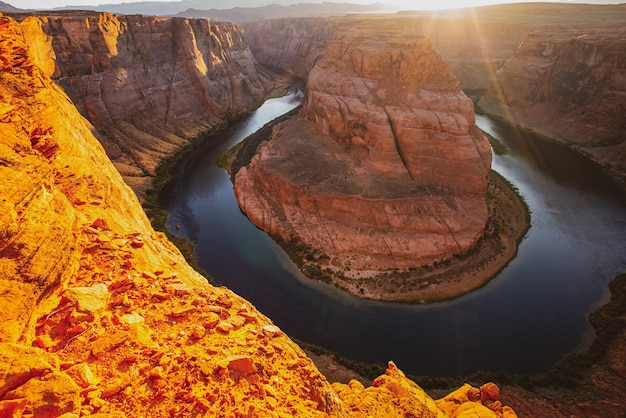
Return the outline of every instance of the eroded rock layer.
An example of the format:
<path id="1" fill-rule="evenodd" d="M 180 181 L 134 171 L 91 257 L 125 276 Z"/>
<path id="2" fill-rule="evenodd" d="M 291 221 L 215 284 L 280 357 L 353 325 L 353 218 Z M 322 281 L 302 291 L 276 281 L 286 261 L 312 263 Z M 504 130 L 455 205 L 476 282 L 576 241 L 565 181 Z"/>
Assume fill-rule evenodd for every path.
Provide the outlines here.
<path id="1" fill-rule="evenodd" d="M 162 159 L 187 143 L 191 138 L 221 125 L 264 96 L 272 86 L 270 76 L 257 64 L 244 40 L 241 28 L 229 23 L 213 23 L 203 19 L 164 18 L 143 16 L 118 16 L 107 13 L 72 12 L 34 16 L 19 15 L 23 34 L 40 65 L 67 93 L 83 116 L 87 117 L 98 131 L 98 137 L 126 181 L 140 195 L 150 184 L 155 168 Z"/>
<path id="2" fill-rule="evenodd" d="M 405 31 L 392 25 L 378 25 L 374 32 L 370 25 L 351 24 L 336 33 L 326 53 L 310 74 L 301 118 L 292 119 L 276 128 L 271 140 L 261 147 L 248 166 L 241 169 L 235 176 L 235 191 L 241 207 L 255 224 L 287 241 L 302 242 L 321 254 L 324 263 L 352 273 L 406 269 L 464 253 L 473 246 L 483 233 L 487 217 L 485 191 L 491 160 L 490 146 L 475 124 L 472 101 L 460 91 L 457 81 L 443 61 L 423 38 L 407 37 Z"/>
<path id="3" fill-rule="evenodd" d="M 64 92 L 36 65 L 16 21 L 0 15 L 0 257 L 0 417 L 159 417 L 174 416 L 281 417 L 416 416 L 431 417 L 458 416 L 459 407 L 439 406 L 393 365 L 368 390 L 357 385 L 332 387 L 298 346 L 250 304 L 227 289 L 212 287 L 188 265 L 175 247 L 151 227 L 134 194 L 110 162 L 88 123 L 79 113 Z M 464 396 L 463 403 L 474 409 L 483 408 L 491 417 L 516 416 L 509 408 Z M 367 391 L 367 402 L 361 402 L 358 393 Z"/>

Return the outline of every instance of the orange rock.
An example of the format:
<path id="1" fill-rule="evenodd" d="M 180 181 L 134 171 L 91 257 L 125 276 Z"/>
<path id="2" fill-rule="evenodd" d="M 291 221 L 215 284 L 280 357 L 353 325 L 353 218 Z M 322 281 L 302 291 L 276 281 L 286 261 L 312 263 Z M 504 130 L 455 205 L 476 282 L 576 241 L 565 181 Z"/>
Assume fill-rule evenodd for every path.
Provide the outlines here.
<path id="1" fill-rule="evenodd" d="M 262 328 L 264 334 L 268 336 L 275 337 L 279 336 L 282 332 L 277 326 L 273 325 L 267 325 Z"/>
<path id="2" fill-rule="evenodd" d="M 228 322 L 220 321 L 217 326 L 217 330 L 224 333 L 228 333 L 234 330 L 234 326 Z"/>
<path id="3" fill-rule="evenodd" d="M 0 343 L 0 399 L 4 396 L 7 391 L 20 386 L 36 376 L 40 376 L 53 370 L 45 356 L 45 352 L 39 349 L 12 344 Z"/>
<path id="4" fill-rule="evenodd" d="M 242 316 L 238 315 L 234 315 L 229 318 L 228 321 L 234 328 L 234 329 L 238 329 L 242 327 L 246 322 L 246 318 Z"/>
<path id="5" fill-rule="evenodd" d="M 499 387 L 492 382 L 490 382 L 485 384 L 480 387 L 481 399 L 483 403 L 488 400 L 497 401 L 499 398 Z"/>
<path id="6" fill-rule="evenodd" d="M 125 332 L 121 331 L 116 331 L 109 335 L 102 336 L 95 341 L 91 345 L 91 352 L 94 357 L 99 358 L 112 351 L 126 342 L 130 338 Z"/>
<path id="7" fill-rule="evenodd" d="M 141 240 L 136 239 L 132 241 L 131 242 L 131 246 L 135 248 L 140 248 L 144 246 L 144 242 Z"/>
<path id="8" fill-rule="evenodd" d="M 196 308 L 196 307 L 192 305 L 187 305 L 177 306 L 171 310 L 170 315 L 171 316 L 175 318 L 183 318 L 188 316 L 197 309 Z"/>
<path id="9" fill-rule="evenodd" d="M 29 399 L 16 399 L 14 400 L 10 400 L 0 401 L 0 416 L 4 418 L 20 418 L 25 410 L 29 403 Z"/>
<path id="10" fill-rule="evenodd" d="M 107 223 L 105 219 L 101 218 L 97 218 L 90 226 L 93 228 L 97 229 L 108 230 L 109 228 Z"/>
<path id="11" fill-rule="evenodd" d="M 240 374 L 246 376 L 257 372 L 257 368 L 254 363 L 253 359 L 249 356 L 239 355 L 241 356 L 231 356 L 226 359 L 227 363 L 227 367 L 232 371 Z"/>
<path id="12" fill-rule="evenodd" d="M 87 363 L 82 363 L 75 365 L 66 370 L 66 373 L 81 387 L 85 388 L 95 383 L 95 379 L 91 370 Z"/>
<path id="13" fill-rule="evenodd" d="M 84 312 L 97 313 L 105 309 L 108 303 L 110 296 L 107 286 L 102 283 L 87 287 L 79 287 L 67 289 L 63 295 L 75 304 L 78 310 Z"/>
<path id="14" fill-rule="evenodd" d="M 51 418 L 56 417 L 64 413 L 79 413 L 82 402 L 79 386 L 65 373 L 52 372 L 43 379 L 38 378 L 34 378 L 25 383 L 18 388 L 7 393 L 4 398 L 5 400 L 18 399 L 27 399 L 34 416 L 39 417 L 47 417 Z"/>

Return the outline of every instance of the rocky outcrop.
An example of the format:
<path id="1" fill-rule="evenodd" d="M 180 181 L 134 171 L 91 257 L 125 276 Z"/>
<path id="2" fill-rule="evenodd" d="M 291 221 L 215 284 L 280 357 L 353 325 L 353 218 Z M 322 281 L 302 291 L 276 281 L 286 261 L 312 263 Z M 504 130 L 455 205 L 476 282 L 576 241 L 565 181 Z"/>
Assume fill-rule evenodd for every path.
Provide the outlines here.
<path id="1" fill-rule="evenodd" d="M 187 143 L 193 137 L 222 125 L 266 94 L 272 86 L 271 78 L 256 62 L 243 38 L 241 27 L 226 23 L 214 23 L 201 19 L 163 18 L 140 16 L 118 16 L 106 13 L 52 14 L 35 17 L 20 16 L 24 36 L 42 67 L 66 91 L 81 113 L 91 121 L 108 154 L 131 187 L 141 196 L 150 183 L 159 161 Z"/>
<path id="2" fill-rule="evenodd" d="M 350 24 L 337 31 L 324 56 L 310 73 L 301 118 L 292 119 L 276 128 L 271 140 L 259 148 L 258 154 L 235 175 L 235 190 L 240 207 L 256 225 L 288 242 L 293 241 L 309 245 L 321 264 L 350 275 L 358 275 L 408 269 L 446 259 L 469 250 L 483 234 L 487 216 L 485 192 L 491 160 L 490 145 L 475 124 L 472 101 L 459 90 L 458 81 L 424 38 L 407 38 L 403 30 L 394 25 L 377 25 L 373 34 L 371 25 Z"/>
<path id="3" fill-rule="evenodd" d="M 526 36 L 515 54 L 498 72 L 481 106 L 515 123 L 536 131 L 551 138 L 559 139 L 574 145 L 595 160 L 606 166 L 626 186 L 626 119 L 623 114 L 626 107 L 626 72 L 625 61 L 626 31 L 622 27 L 612 27 L 607 23 L 608 28 L 579 30 L 537 31 Z"/>
<path id="4" fill-rule="evenodd" d="M 405 410 L 433 417 L 446 416 L 441 408 L 393 365 L 368 391 L 367 405 L 350 394 L 355 388 L 334 389 L 295 343 L 246 301 L 224 288 L 213 287 L 187 264 L 181 254 L 164 236 L 152 229 L 135 195 L 109 161 L 87 122 L 74 107 L 66 94 L 36 65 L 22 37 L 22 30 L 16 21 L 0 15 L 0 176 L 0 323 L 0 416 L 20 417 L 95 416 L 127 417 L 200 416 L 328 416 L 339 417 L 362 416 L 368 411 L 384 411 L 385 416 L 406 416 Z M 510 416 L 509 411 L 492 409 L 490 417 Z M 394 395 L 402 391 L 401 403 Z"/>

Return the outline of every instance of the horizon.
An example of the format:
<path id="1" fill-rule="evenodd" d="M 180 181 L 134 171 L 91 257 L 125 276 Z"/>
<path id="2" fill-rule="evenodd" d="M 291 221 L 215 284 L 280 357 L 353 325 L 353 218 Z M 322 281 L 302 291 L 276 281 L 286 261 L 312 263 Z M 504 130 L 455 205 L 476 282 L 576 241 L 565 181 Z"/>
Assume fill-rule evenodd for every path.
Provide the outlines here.
<path id="1" fill-rule="evenodd" d="M 500 4 L 523 3 L 544 3 L 583 4 L 593 4 L 597 5 L 606 4 L 623 4 L 624 0 L 596 0 L 578 1 L 556 0 L 552 1 L 532 0 L 519 1 L 515 0 L 440 0 L 434 8 L 433 2 L 428 0 L 333 0 L 294 0 L 287 3 L 293 4 L 304 3 L 321 3 L 325 1 L 359 5 L 367 5 L 377 3 L 384 4 L 396 10 L 430 10 L 457 9 L 471 7 L 477 7 Z M 176 3 L 190 0 L 140 0 L 134 1 L 120 0 L 20 0 L 17 6 L 18 0 L 3 0 L 3 2 L 19 9 L 42 10 L 51 10 L 56 8 L 73 7 L 96 7 L 100 6 L 151 2 L 160 3 Z M 238 2 L 229 2 L 228 7 L 207 6 L 207 9 L 229 9 L 237 6 Z M 264 5 L 279 3 L 275 0 L 267 0 Z M 248 6 L 252 8 L 261 6 Z"/>

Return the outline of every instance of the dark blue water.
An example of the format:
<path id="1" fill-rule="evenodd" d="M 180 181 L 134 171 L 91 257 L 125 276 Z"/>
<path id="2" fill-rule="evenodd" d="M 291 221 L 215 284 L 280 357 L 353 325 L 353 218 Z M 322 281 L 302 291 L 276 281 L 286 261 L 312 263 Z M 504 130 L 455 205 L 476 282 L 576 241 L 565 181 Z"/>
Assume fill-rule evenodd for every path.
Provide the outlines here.
<path id="1" fill-rule="evenodd" d="M 478 116 L 479 126 L 499 139 L 510 149 L 507 155 L 494 157 L 494 168 L 514 184 L 526 200 L 532 213 L 532 226 L 520 247 L 518 256 L 487 286 L 455 300 L 427 305 L 409 305 L 368 301 L 351 296 L 331 286 L 318 283 L 306 278 L 270 238 L 248 221 L 238 208 L 228 174 L 215 164 L 223 152 L 270 120 L 298 105 L 300 97 L 293 93 L 283 98 L 270 100 L 249 118 L 221 135 L 207 141 L 183 166 L 175 185 L 176 197 L 169 205 L 170 225 L 179 224 L 181 229 L 174 232 L 195 242 L 198 262 L 214 279 L 249 300 L 288 334 L 303 341 L 316 344 L 354 359 L 383 365 L 391 359 L 408 374 L 447 376 L 483 370 L 523 373 L 543 372 L 569 352 L 584 349 L 593 336 L 586 316 L 599 304 L 607 301 L 607 282 L 616 274 L 626 271 L 626 203 L 611 186 L 597 166 L 567 148 L 523 134 L 508 126 L 485 117 Z"/>

